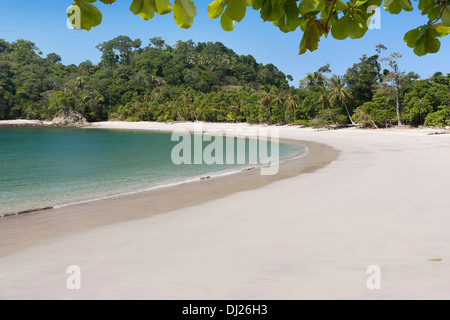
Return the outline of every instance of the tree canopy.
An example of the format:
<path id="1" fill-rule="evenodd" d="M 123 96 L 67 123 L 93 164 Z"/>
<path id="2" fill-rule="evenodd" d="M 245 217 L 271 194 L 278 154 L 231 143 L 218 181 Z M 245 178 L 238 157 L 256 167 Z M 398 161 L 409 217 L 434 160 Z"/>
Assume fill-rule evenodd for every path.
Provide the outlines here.
<path id="1" fill-rule="evenodd" d="M 210 19 L 220 19 L 220 24 L 224 31 L 233 31 L 236 22 L 242 21 L 248 8 L 261 12 L 260 16 L 263 21 L 270 21 L 283 32 L 292 32 L 300 28 L 303 32 L 299 47 L 299 54 L 318 49 L 318 44 L 322 37 L 327 37 L 330 33 L 333 38 L 340 40 L 349 38 L 354 39 L 362 38 L 366 33 L 377 8 L 383 5 L 384 9 L 395 16 L 403 11 L 414 11 L 410 0 L 351 0 L 347 2 L 339 0 L 215 0 L 206 7 Z M 450 34 L 450 0 L 419 0 L 418 9 L 422 15 L 429 17 L 427 23 L 409 31 L 404 35 L 404 40 L 413 50 L 416 55 L 420 56 L 430 53 L 435 53 L 439 51 L 441 43 L 438 38 Z M 154 17 L 155 13 L 162 15 L 172 12 L 176 25 L 182 28 L 189 28 L 193 25 L 197 10 L 196 6 L 192 0 L 133 0 L 129 8 L 131 12 L 145 20 L 149 20 Z M 70 22 L 75 29 L 88 31 L 102 23 L 102 12 L 93 4 L 98 0 L 75 0 L 67 13 Z M 117 0 L 99 0 L 105 4 L 112 5 Z"/>
<path id="2" fill-rule="evenodd" d="M 378 46 L 373 53 L 364 55 L 348 69 L 344 75 L 333 75 L 332 66 L 327 64 L 306 75 L 297 88 L 288 84 L 293 78 L 280 71 L 275 65 L 258 63 L 252 55 L 239 55 L 219 42 L 208 42 L 178 41 L 171 46 L 159 37 L 150 38 L 147 46 L 139 39 L 132 39 L 126 36 L 121 36 L 97 45 L 103 56 L 97 65 L 88 60 L 76 65 L 64 65 L 59 55 L 53 52 L 44 57 L 32 41 L 20 40 L 11 43 L 0 39 L 0 119 L 50 119 L 62 109 L 73 109 L 81 113 L 90 121 L 114 120 L 141 121 L 190 121 L 194 120 L 260 123 L 292 123 L 311 126 L 342 125 L 354 123 L 374 127 L 384 127 L 399 124 L 441 126 L 448 125 L 450 120 L 450 76 L 437 73 L 428 79 L 419 79 L 417 74 L 399 69 L 397 62 L 402 57 L 397 53 L 386 54 L 384 46 Z"/>

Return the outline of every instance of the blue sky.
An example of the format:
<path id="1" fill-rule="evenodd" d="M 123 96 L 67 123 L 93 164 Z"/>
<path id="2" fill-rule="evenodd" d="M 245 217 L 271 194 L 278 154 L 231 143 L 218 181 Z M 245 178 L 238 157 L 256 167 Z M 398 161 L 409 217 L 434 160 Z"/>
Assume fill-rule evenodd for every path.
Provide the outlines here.
<path id="1" fill-rule="evenodd" d="M 196 42 L 220 41 L 239 54 L 252 54 L 259 62 L 272 63 L 285 73 L 294 76 L 293 85 L 298 86 L 298 81 L 325 64 L 330 62 L 332 73 L 342 74 L 364 54 L 372 55 L 376 44 L 382 43 L 388 48 L 388 52 L 400 52 L 403 56 L 399 63 L 402 70 L 416 72 L 422 77 L 427 77 L 438 71 L 450 74 L 450 66 L 448 59 L 450 52 L 450 37 L 440 38 L 442 45 L 439 53 L 416 57 L 403 41 L 403 35 L 409 30 L 427 22 L 427 18 L 420 15 L 417 9 L 413 12 L 403 12 L 399 15 L 391 15 L 382 9 L 381 16 L 381 29 L 369 30 L 364 39 L 338 41 L 331 38 L 321 40 L 318 51 L 298 56 L 298 48 L 302 35 L 300 30 L 287 34 L 281 32 L 269 22 L 263 22 L 256 11 L 249 8 L 243 21 L 237 23 L 234 31 L 226 32 L 221 29 L 219 20 L 208 19 L 206 8 L 210 0 L 194 0 L 197 6 L 197 16 L 194 20 L 194 26 L 187 30 L 179 28 L 174 23 L 172 13 L 162 16 L 156 15 L 151 21 L 145 21 L 134 15 L 128 10 L 131 0 L 119 0 L 109 7 L 98 0 L 96 4 L 103 13 L 103 23 L 89 32 L 70 30 L 66 27 L 66 9 L 72 2 L 68 0 L 26 0 L 20 1 L 0 0 L 0 37 L 9 41 L 14 41 L 20 38 L 33 41 L 45 55 L 53 51 L 61 56 L 65 64 L 78 64 L 86 60 L 90 60 L 97 64 L 100 58 L 100 52 L 94 47 L 99 43 L 109 40 L 119 35 L 127 35 L 133 39 L 140 38 L 146 46 L 150 37 L 159 36 L 172 45 L 178 40 L 192 40 Z M 418 1 L 413 1 L 416 8 Z"/>

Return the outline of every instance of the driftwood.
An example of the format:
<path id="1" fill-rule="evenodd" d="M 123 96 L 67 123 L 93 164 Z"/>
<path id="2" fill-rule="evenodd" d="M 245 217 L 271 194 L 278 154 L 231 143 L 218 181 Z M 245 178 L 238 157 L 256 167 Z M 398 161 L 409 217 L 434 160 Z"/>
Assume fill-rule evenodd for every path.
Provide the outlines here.
<path id="1" fill-rule="evenodd" d="M 363 126 L 359 124 L 334 124 L 332 125 L 326 125 L 321 127 L 315 130 L 318 130 L 316 131 L 331 130 L 336 130 L 346 128 L 357 127 L 359 128 Z"/>
<path id="2" fill-rule="evenodd" d="M 428 135 L 438 135 L 445 134 L 449 134 L 449 132 L 443 131 L 439 132 L 436 132 L 428 133 Z"/>

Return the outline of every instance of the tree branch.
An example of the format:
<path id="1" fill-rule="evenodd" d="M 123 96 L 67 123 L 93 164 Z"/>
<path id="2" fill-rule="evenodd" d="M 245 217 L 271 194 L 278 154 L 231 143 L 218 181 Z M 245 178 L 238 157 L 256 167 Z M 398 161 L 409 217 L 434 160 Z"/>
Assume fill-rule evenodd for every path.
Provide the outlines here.
<path id="1" fill-rule="evenodd" d="M 443 4 L 442 9 L 440 13 L 440 14 L 436 20 L 428 22 L 427 27 L 428 27 L 437 23 L 441 18 L 449 2 L 449 0 L 448 0 L 444 3 Z"/>

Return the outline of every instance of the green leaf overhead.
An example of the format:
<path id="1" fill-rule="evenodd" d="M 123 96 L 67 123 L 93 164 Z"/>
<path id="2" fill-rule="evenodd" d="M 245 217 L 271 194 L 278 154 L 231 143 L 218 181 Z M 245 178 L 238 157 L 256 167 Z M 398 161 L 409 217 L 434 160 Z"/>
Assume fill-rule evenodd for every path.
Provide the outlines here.
<path id="1" fill-rule="evenodd" d="M 67 14 L 70 22 L 75 29 L 80 30 L 85 30 L 89 31 L 93 27 L 100 25 L 102 21 L 102 14 L 99 9 L 95 6 L 91 4 L 97 0 L 76 0 L 73 4 L 69 9 Z"/>
<path id="2" fill-rule="evenodd" d="M 193 20 L 197 13 L 195 3 L 191 0 L 175 0 L 173 8 L 173 13 L 174 19 L 177 25 L 182 28 L 190 28 L 193 24 Z"/>
<path id="3" fill-rule="evenodd" d="M 357 39 L 363 37 L 367 30 L 368 30 L 366 18 L 365 20 L 361 14 L 357 13 L 353 15 L 349 15 L 349 18 L 347 26 L 348 28 L 348 34 L 351 39 Z"/>
<path id="4" fill-rule="evenodd" d="M 337 21 L 332 25 L 331 32 L 332 35 L 335 39 L 342 40 L 346 39 L 349 35 L 348 28 L 348 23 L 349 17 L 347 16 L 343 16 Z"/>
<path id="5" fill-rule="evenodd" d="M 411 2 L 408 0 L 384 0 L 384 8 L 389 12 L 393 14 L 398 14 L 403 10 L 408 11 L 412 11 L 413 9 Z"/>
<path id="6" fill-rule="evenodd" d="M 448 5 L 443 9 L 441 18 L 442 20 L 443 25 L 450 27 L 450 5 Z"/>
<path id="7" fill-rule="evenodd" d="M 225 8 L 225 0 L 216 0 L 214 1 L 208 5 L 207 9 L 208 11 L 208 17 L 211 19 L 215 19 L 221 16 Z"/>
<path id="8" fill-rule="evenodd" d="M 320 41 L 320 37 L 324 34 L 320 27 L 318 22 L 314 16 L 307 21 L 305 31 L 302 38 L 299 49 L 299 54 L 304 54 L 307 50 L 312 51 L 313 51 L 317 50 L 319 41 Z"/>
<path id="9" fill-rule="evenodd" d="M 226 9 L 224 13 L 226 15 L 231 19 L 236 21 L 239 22 L 244 18 L 246 11 L 246 1 L 244 0 L 228 0 Z"/>
<path id="10" fill-rule="evenodd" d="M 150 20 L 155 14 L 155 4 L 154 0 L 133 0 L 133 1 L 130 7 L 130 11 L 134 13 L 135 15 L 139 14 L 142 19 L 146 20 Z"/>
<path id="11" fill-rule="evenodd" d="M 234 28 L 235 24 L 234 20 L 233 20 L 227 16 L 228 15 L 223 14 L 220 20 L 220 22 L 221 26 L 224 31 L 232 31 Z"/>
<path id="12" fill-rule="evenodd" d="M 345 3 L 345 0 L 214 0 L 207 5 L 206 10 L 210 19 L 219 19 L 222 30 L 229 31 L 234 30 L 235 23 L 243 20 L 247 12 L 247 7 L 257 11 L 263 21 L 269 21 L 282 32 L 286 33 L 295 31 L 300 28 L 303 33 L 299 50 L 300 54 L 315 48 L 322 35 L 327 37 L 331 30 L 332 37 L 339 40 L 349 39 L 359 39 L 366 35 L 371 20 L 375 14 L 377 7 L 383 6 L 386 11 L 395 15 L 415 10 L 410 0 L 349 0 Z M 166 14 L 172 11 L 176 25 L 182 28 L 191 28 L 198 10 L 192 0 L 133 0 L 130 9 L 135 15 L 139 14 L 144 20 L 149 20 L 157 13 L 161 15 Z M 75 28 L 88 30 L 100 24 L 102 19 L 100 12 L 93 4 L 97 0 L 75 0 L 74 6 L 75 10 L 68 11 L 68 15 Z M 450 27 L 450 0 L 418 0 L 418 9 L 423 15 L 428 17 L 427 27 L 439 24 L 445 27 Z M 433 29 L 427 28 L 422 30 L 416 42 L 407 41 L 417 55 L 436 52 L 440 43 L 433 34 Z M 105 4 L 114 4 L 116 0 L 99 0 Z M 77 23 L 76 10 L 81 11 L 81 17 Z M 404 37 L 409 40 L 411 33 Z M 313 26 L 310 22 L 312 18 L 315 22 Z"/>
<path id="13" fill-rule="evenodd" d="M 162 15 L 170 13 L 172 10 L 172 4 L 167 0 L 155 0 L 155 2 L 156 12 L 160 15 Z"/>
<path id="14" fill-rule="evenodd" d="M 441 43 L 438 37 L 444 37 L 450 33 L 450 27 L 446 27 L 441 23 L 434 25 L 425 25 L 409 31 L 405 34 L 404 40 L 409 47 L 413 48 L 415 54 L 419 56 L 425 55 L 429 53 L 435 53 L 439 51 Z"/>
<path id="15" fill-rule="evenodd" d="M 300 23 L 299 16 L 299 10 L 297 5 L 296 2 L 291 1 L 287 1 L 284 6 L 285 8 L 283 15 L 277 21 L 273 21 L 273 24 L 279 27 L 280 30 L 286 33 L 289 32 L 295 31 L 298 27 Z"/>
<path id="16" fill-rule="evenodd" d="M 161 15 L 169 13 L 172 11 L 172 7 L 171 3 L 167 0 L 133 0 L 133 1 L 130 7 L 130 11 L 134 13 L 135 15 L 139 14 L 141 18 L 145 20 L 149 20 L 155 16 L 155 12 Z"/>

